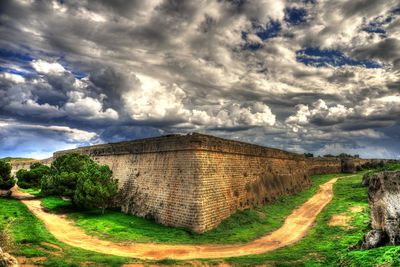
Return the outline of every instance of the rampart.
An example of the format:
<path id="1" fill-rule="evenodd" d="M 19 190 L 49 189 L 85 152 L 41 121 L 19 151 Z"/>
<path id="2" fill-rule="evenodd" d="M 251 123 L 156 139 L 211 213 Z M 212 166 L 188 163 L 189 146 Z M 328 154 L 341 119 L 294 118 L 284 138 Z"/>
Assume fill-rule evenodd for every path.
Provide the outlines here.
<path id="1" fill-rule="evenodd" d="M 120 204 L 123 211 L 140 216 L 153 218 L 158 222 L 162 224 L 188 228 L 197 232 L 203 232 L 213 228 L 237 210 L 250 207 L 267 202 L 279 196 L 295 193 L 307 188 L 310 184 L 304 157 L 283 151 L 199 134 L 173 135 L 133 141 L 79 148 L 74 150 L 55 152 L 54 158 L 66 153 L 76 152 L 90 155 L 93 159 L 102 164 L 107 164 L 113 170 L 114 176 L 119 182 L 119 187 L 122 193 Z"/>
<path id="2" fill-rule="evenodd" d="M 118 179 L 120 194 L 117 203 L 124 212 L 155 219 L 159 223 L 172 226 L 188 228 L 196 232 L 203 232 L 214 228 L 223 220 L 238 210 L 256 206 L 270 201 L 280 196 L 293 194 L 309 187 L 311 183 L 309 176 L 314 174 L 337 173 L 342 171 L 342 163 L 340 159 L 334 158 L 306 158 L 302 155 L 291 153 L 276 149 L 199 134 L 171 135 L 132 141 L 83 147 L 54 153 L 55 158 L 67 153 L 81 153 L 89 155 L 96 161 L 102 164 L 106 164 L 112 169 L 114 178 Z"/>
<path id="3" fill-rule="evenodd" d="M 35 159 L 29 160 L 11 160 L 10 162 L 12 166 L 12 170 L 10 174 L 15 175 L 18 170 L 23 169 L 30 169 L 31 164 L 36 163 L 42 163 L 42 164 L 50 166 L 52 161 L 52 158 L 47 158 L 49 159 L 39 160 L 33 160 Z"/>

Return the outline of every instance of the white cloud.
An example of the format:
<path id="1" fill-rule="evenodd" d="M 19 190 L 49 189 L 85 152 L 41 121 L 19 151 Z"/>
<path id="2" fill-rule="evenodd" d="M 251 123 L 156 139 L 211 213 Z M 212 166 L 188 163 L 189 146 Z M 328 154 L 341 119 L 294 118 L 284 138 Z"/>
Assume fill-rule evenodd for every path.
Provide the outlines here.
<path id="1" fill-rule="evenodd" d="M 6 73 L 0 73 L 0 78 L 6 79 L 12 82 L 17 84 L 26 82 L 25 81 L 25 78 L 23 76 L 16 74 L 10 73 L 4 72 Z"/>
<path id="2" fill-rule="evenodd" d="M 257 0 L 243 1 L 165 1 L 155 0 L 124 3 L 83 1 L 79 3 L 49 1 L 50 8 L 43 8 L 42 12 L 20 5 L 15 5 L 15 16 L 5 15 L 6 25 L 16 25 L 8 30 L 5 26 L 4 44 L 14 48 L 16 43 L 29 43 L 33 48 L 26 52 L 39 59 L 41 50 L 51 55 L 65 55 L 65 63 L 87 73 L 92 79 L 77 79 L 59 63 L 45 60 L 33 60 L 32 66 L 42 78 L 26 76 L 25 81 L 17 77 L 1 77 L 6 89 L 13 82 L 12 90 L 0 91 L 0 107 L 14 115 L 34 115 L 36 120 L 44 114 L 66 116 L 79 125 L 86 120 L 97 119 L 100 133 L 111 119 L 128 124 L 137 121 L 168 131 L 184 131 L 188 130 L 214 131 L 250 141 L 263 139 L 264 144 L 275 145 L 299 151 L 304 148 L 316 147 L 316 140 L 326 143 L 340 137 L 348 141 L 359 138 L 369 138 L 375 142 L 384 137 L 379 130 L 365 128 L 384 127 L 382 121 L 397 121 L 400 113 L 397 91 L 399 82 L 397 49 L 379 49 L 383 46 L 395 48 L 399 43 L 399 15 L 393 16 L 389 22 L 390 10 L 398 4 L 396 0 L 380 1 L 306 1 Z M 296 61 L 296 52 L 309 47 L 339 50 L 349 57 L 378 60 L 384 67 L 370 70 L 362 66 L 327 66 L 319 68 Z M 294 26 L 284 20 L 286 7 L 306 8 L 308 22 Z M 272 19 L 280 22 L 282 30 L 276 38 L 261 40 L 253 26 L 266 27 Z M 369 33 L 362 29 L 375 21 L 382 24 L 385 34 Z M 94 73 L 100 73 L 103 68 L 111 70 L 106 81 L 96 83 Z M 245 48 L 248 42 L 262 44 L 259 49 L 251 50 Z M 127 73 L 138 74 L 138 79 L 124 79 Z M 5 67 L 18 70 L 12 62 Z M 14 109 L 7 109 L 8 104 L 16 105 Z M 241 36 L 243 32 L 247 32 L 247 40 Z M 98 122 L 106 118 L 106 124 Z"/>
<path id="3" fill-rule="evenodd" d="M 386 115 L 387 117 L 394 116 L 398 116 L 400 113 L 400 95 L 389 95 L 377 98 L 370 98 L 368 97 L 362 101 L 359 105 L 355 107 L 356 111 L 362 116 L 366 117 L 370 117 Z"/>
<path id="4" fill-rule="evenodd" d="M 108 108 L 103 111 L 103 106 L 102 99 L 96 99 L 91 97 L 85 96 L 85 94 L 81 92 L 75 91 L 68 92 L 69 101 L 62 107 L 71 118 L 77 118 L 91 120 L 107 119 L 112 120 L 117 120 L 119 117 L 118 113 L 112 108 Z M 103 94 L 103 98 L 105 97 Z"/>
<path id="5" fill-rule="evenodd" d="M 184 107 L 183 102 L 186 96 L 185 92 L 175 84 L 169 85 L 160 83 L 160 82 L 150 77 L 141 75 L 137 75 L 141 85 L 139 88 L 135 88 L 123 94 L 122 97 L 127 111 L 131 118 L 135 120 L 160 120 L 164 119 L 168 120 L 181 120 L 188 116 L 191 113 Z"/>
<path id="6" fill-rule="evenodd" d="M 64 67 L 60 64 L 57 62 L 48 62 L 44 60 L 39 59 L 37 60 L 33 60 L 31 63 L 32 67 L 39 73 L 44 74 L 61 74 L 66 71 Z"/>
<path id="7" fill-rule="evenodd" d="M 0 145 L 2 148 L 0 152 L 0 156 L 15 156 L 39 158 L 39 159 L 51 157 L 54 151 L 73 148 L 82 145 L 88 145 L 100 142 L 99 136 L 94 132 L 65 126 L 51 125 L 45 125 L 30 123 L 23 123 L 12 120 L 0 120 Z M 43 146 L 37 145 L 39 144 L 46 144 Z"/>
<path id="8" fill-rule="evenodd" d="M 328 154 L 337 155 L 343 153 L 354 155 L 357 154 L 364 158 L 381 158 L 386 159 L 395 158 L 399 158 L 400 154 L 390 150 L 388 148 L 379 146 L 375 146 L 368 144 L 360 144 L 353 146 L 346 145 L 338 143 L 328 144 L 323 147 L 316 152 L 316 155 L 324 155 Z"/>
<path id="9" fill-rule="evenodd" d="M 348 108 L 343 105 L 339 104 L 333 105 L 329 107 L 324 100 L 320 99 L 313 103 L 311 108 L 307 105 L 302 105 L 304 104 L 297 105 L 297 110 L 296 114 L 290 116 L 284 121 L 289 124 L 296 133 L 300 128 L 302 128 L 308 124 L 314 119 L 319 119 L 324 121 L 328 123 L 335 123 L 340 122 L 340 120 L 344 119 L 348 116 L 352 115 L 354 112 L 354 108 Z"/>
<path id="10" fill-rule="evenodd" d="M 92 132 L 66 126 L 50 125 L 49 126 L 45 125 L 29 123 L 24 123 L 18 122 L 14 120 L 0 120 L 0 125 L 2 126 L 2 130 L 24 131 L 31 130 L 37 130 L 49 133 L 50 132 L 63 135 L 66 141 L 73 142 L 88 142 L 93 141 L 99 136 L 94 132 Z"/>
<path id="11" fill-rule="evenodd" d="M 39 115 L 46 118 L 55 118 L 60 117 L 64 115 L 63 111 L 60 110 L 58 106 L 53 106 L 47 103 L 41 104 L 37 103 L 35 100 L 31 99 L 27 99 L 21 101 L 15 100 L 11 101 L 6 107 L 7 110 L 12 111 L 20 115 L 31 115 L 29 116 Z"/>
<path id="12" fill-rule="evenodd" d="M 275 125 L 276 117 L 268 106 L 260 102 L 255 102 L 248 106 L 242 106 L 237 103 L 229 103 L 221 104 L 220 110 L 209 111 L 209 112 L 198 110 L 193 110 L 190 120 L 193 124 L 198 125 L 203 125 L 206 127 L 212 127 L 231 128 L 238 127 L 261 126 L 265 127 Z"/>
<path id="13" fill-rule="evenodd" d="M 39 126 L 37 124 L 35 128 L 39 129 L 48 130 L 65 134 L 67 140 L 71 142 L 87 142 L 91 141 L 97 137 L 97 135 L 95 132 L 91 132 L 69 127 L 63 126 Z"/>

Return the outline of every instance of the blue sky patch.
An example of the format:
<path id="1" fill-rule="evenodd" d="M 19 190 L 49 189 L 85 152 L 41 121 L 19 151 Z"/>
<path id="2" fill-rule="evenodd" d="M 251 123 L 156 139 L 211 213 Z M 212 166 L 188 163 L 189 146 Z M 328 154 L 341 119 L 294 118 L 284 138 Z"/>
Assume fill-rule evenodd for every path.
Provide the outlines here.
<path id="1" fill-rule="evenodd" d="M 384 25 L 389 23 L 394 19 L 390 16 L 385 19 L 386 20 L 382 20 L 381 21 L 382 17 L 378 17 L 374 19 L 376 20 L 371 21 L 368 25 L 361 29 L 364 31 L 370 33 L 375 33 L 385 35 L 386 33 L 386 31 L 381 27 Z"/>
<path id="2" fill-rule="evenodd" d="M 261 44 L 248 42 L 248 33 L 246 32 L 242 32 L 242 36 L 241 36 L 242 38 L 245 42 L 244 49 L 253 51 L 258 50 L 262 46 Z"/>
<path id="3" fill-rule="evenodd" d="M 278 36 L 278 35 L 281 30 L 281 25 L 279 21 L 271 21 L 271 23 L 267 25 L 266 26 L 266 27 L 257 26 L 255 27 L 256 31 L 256 35 L 263 41 Z"/>
<path id="4" fill-rule="evenodd" d="M 301 50 L 296 51 L 296 60 L 306 65 L 309 65 L 317 67 L 333 66 L 338 67 L 346 65 L 353 66 L 363 66 L 367 68 L 378 68 L 382 67 L 380 64 L 371 60 L 359 60 L 353 59 L 345 55 L 341 51 L 337 50 L 324 50 L 317 48 L 308 48 Z"/>
<path id="5" fill-rule="evenodd" d="M 30 72 L 23 70 L 17 70 L 13 69 L 0 66 L 0 72 L 6 73 L 10 73 L 19 75 L 24 76 L 30 74 Z"/>
<path id="6" fill-rule="evenodd" d="M 24 62 L 29 62 L 33 60 L 33 59 L 29 54 L 25 54 L 19 53 L 9 50 L 0 48 L 0 60 L 2 61 L 4 60 Z"/>
<path id="7" fill-rule="evenodd" d="M 302 23 L 306 21 L 307 12 L 305 9 L 301 8 L 286 8 L 285 13 L 285 20 L 288 24 L 293 25 L 297 25 Z"/>
<path id="8" fill-rule="evenodd" d="M 265 41 L 272 38 L 277 37 L 282 28 L 281 29 L 281 25 L 279 21 L 275 21 L 273 20 L 268 24 L 264 26 L 259 24 L 256 23 L 258 22 L 253 22 L 252 25 L 256 35 L 263 41 Z M 246 42 L 245 45 L 245 49 L 251 50 L 254 51 L 262 47 L 262 44 L 256 43 L 252 43 L 248 41 L 248 32 L 242 32 L 242 39 Z"/>

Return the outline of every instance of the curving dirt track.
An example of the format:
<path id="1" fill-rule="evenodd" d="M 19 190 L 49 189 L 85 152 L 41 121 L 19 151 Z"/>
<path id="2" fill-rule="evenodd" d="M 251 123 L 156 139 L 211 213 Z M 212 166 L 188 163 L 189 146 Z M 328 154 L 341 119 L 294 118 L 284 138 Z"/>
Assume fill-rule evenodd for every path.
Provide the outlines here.
<path id="1" fill-rule="evenodd" d="M 306 202 L 292 212 L 286 219 L 283 225 L 278 229 L 264 236 L 245 244 L 225 245 L 176 245 L 149 243 L 119 243 L 110 241 L 102 240 L 96 237 L 87 235 L 83 230 L 74 225 L 72 221 L 66 219 L 65 216 L 48 213 L 42 209 L 40 199 L 34 198 L 29 194 L 14 190 L 12 195 L 26 205 L 33 214 L 43 221 L 48 230 L 60 241 L 72 246 L 105 254 L 143 259 L 178 259 L 183 260 L 201 258 L 219 258 L 234 257 L 255 254 L 260 254 L 286 246 L 295 243 L 305 236 L 307 232 L 312 226 L 317 216 L 322 210 L 333 198 L 333 185 L 339 178 L 335 178 L 320 186 L 320 190 Z"/>

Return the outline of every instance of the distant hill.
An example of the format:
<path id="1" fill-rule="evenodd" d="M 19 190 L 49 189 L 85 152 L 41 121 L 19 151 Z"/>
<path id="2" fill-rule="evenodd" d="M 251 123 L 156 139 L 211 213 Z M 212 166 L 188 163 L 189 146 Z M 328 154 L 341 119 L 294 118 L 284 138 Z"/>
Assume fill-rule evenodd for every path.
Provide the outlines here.
<path id="1" fill-rule="evenodd" d="M 13 161 L 11 160 L 16 161 L 20 161 L 33 160 L 33 158 L 29 158 L 15 157 L 7 157 L 3 158 L 0 158 L 0 160 L 4 160 L 8 162 L 9 161 Z"/>

